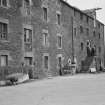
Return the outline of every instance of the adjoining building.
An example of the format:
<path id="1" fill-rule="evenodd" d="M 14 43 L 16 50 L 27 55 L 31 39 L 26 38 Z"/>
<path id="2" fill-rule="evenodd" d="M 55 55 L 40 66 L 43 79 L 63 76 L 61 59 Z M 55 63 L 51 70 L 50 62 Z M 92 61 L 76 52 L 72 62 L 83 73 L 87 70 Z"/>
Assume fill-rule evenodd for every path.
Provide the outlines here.
<path id="1" fill-rule="evenodd" d="M 65 65 L 68 61 L 68 59 L 72 59 L 71 60 L 75 58 L 77 62 L 79 71 L 80 70 L 84 70 L 88 68 L 92 63 L 94 56 L 100 60 L 100 64 L 104 64 L 104 24 L 97 20 L 95 20 L 95 26 L 94 23 L 94 18 L 89 15 L 83 11 L 80 10 L 70 5 L 66 2 L 62 0 L 1 0 L 0 3 L 0 77 L 3 77 L 8 74 L 15 72 L 28 72 L 30 75 L 30 77 L 38 78 L 42 78 L 50 75 L 55 76 L 59 75 L 59 66 L 61 66 Z M 94 49 L 94 54 L 89 55 L 89 51 L 93 51 L 91 50 Z M 92 56 L 91 58 L 88 56 Z"/>

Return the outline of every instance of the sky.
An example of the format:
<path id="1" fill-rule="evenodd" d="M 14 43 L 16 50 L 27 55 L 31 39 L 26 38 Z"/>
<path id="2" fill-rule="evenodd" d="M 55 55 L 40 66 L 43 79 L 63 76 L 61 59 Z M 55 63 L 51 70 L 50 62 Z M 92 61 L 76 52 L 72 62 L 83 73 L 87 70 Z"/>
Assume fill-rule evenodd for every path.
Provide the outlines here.
<path id="1" fill-rule="evenodd" d="M 70 5 L 74 6 L 82 10 L 88 9 L 97 8 L 98 7 L 103 9 L 97 11 L 97 19 L 103 23 L 105 24 L 105 0 L 67 0 L 68 2 L 69 4 L 70 2 Z"/>

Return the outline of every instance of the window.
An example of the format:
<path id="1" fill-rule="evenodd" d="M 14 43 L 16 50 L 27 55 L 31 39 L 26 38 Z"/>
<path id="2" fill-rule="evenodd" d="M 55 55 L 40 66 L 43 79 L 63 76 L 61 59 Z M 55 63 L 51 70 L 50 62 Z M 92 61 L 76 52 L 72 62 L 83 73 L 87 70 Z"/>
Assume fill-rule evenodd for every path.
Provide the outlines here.
<path id="1" fill-rule="evenodd" d="M 8 55 L 1 55 L 1 63 L 0 61 L 1 65 L 2 66 L 7 66 L 8 64 Z"/>
<path id="2" fill-rule="evenodd" d="M 43 45 L 46 47 L 50 46 L 49 45 L 48 37 L 48 33 L 43 33 Z"/>
<path id="3" fill-rule="evenodd" d="M 0 21 L 0 39 L 7 40 L 7 38 L 8 28 L 7 30 L 8 27 L 6 23 L 1 23 Z"/>
<path id="4" fill-rule="evenodd" d="M 95 38 L 96 34 L 95 31 L 93 31 L 93 35 Z"/>
<path id="5" fill-rule="evenodd" d="M 46 54 L 44 57 L 44 69 L 48 69 L 49 67 L 49 58 Z"/>
<path id="6" fill-rule="evenodd" d="M 24 42 L 32 42 L 32 31 L 33 30 L 29 29 L 24 28 Z"/>
<path id="7" fill-rule="evenodd" d="M 74 16 L 76 16 L 76 10 L 74 8 Z"/>
<path id="8" fill-rule="evenodd" d="M 29 66 L 32 65 L 33 58 L 31 57 L 24 57 L 25 65 Z"/>
<path id="9" fill-rule="evenodd" d="M 100 30 L 100 23 L 98 23 L 98 27 Z"/>
<path id="10" fill-rule="evenodd" d="M 61 5 L 61 1 L 60 0 L 56 0 L 56 3 L 59 7 Z"/>
<path id="11" fill-rule="evenodd" d="M 99 40 L 101 36 L 100 37 L 100 32 L 99 35 Z"/>
<path id="12" fill-rule="evenodd" d="M 80 33 L 83 33 L 83 28 L 84 27 L 80 26 Z"/>
<path id="13" fill-rule="evenodd" d="M 63 36 L 59 35 L 57 37 L 57 44 L 58 48 L 62 48 L 62 37 Z"/>
<path id="14" fill-rule="evenodd" d="M 24 7 L 26 14 L 26 15 L 30 15 L 31 12 L 30 7 L 30 0 L 24 0 Z"/>
<path id="15" fill-rule="evenodd" d="M 81 42 L 81 50 L 83 50 L 83 46 L 84 48 L 83 43 L 83 42 Z"/>
<path id="16" fill-rule="evenodd" d="M 87 37 L 89 34 L 89 30 L 90 29 L 86 28 L 86 33 Z"/>
<path id="17" fill-rule="evenodd" d="M 48 16 L 47 12 L 47 8 L 43 7 L 43 15 L 44 21 L 47 21 L 47 14 Z"/>
<path id="18" fill-rule="evenodd" d="M 76 36 L 76 28 L 74 28 L 74 36 Z"/>
<path id="19" fill-rule="evenodd" d="M 99 47 L 99 53 L 101 53 L 101 47 Z"/>
<path id="20" fill-rule="evenodd" d="M 89 18 L 90 17 L 86 16 L 87 25 L 89 22 Z"/>
<path id="21" fill-rule="evenodd" d="M 61 23 L 61 15 L 59 14 L 57 14 L 57 24 L 60 25 Z"/>
<path id="22" fill-rule="evenodd" d="M 83 15 L 84 14 L 80 13 L 80 19 L 83 20 Z"/>
<path id="23" fill-rule="evenodd" d="M 10 0 L 0 0 L 0 6 L 7 7 L 8 5 L 8 1 Z"/>
<path id="24" fill-rule="evenodd" d="M 61 67 L 62 65 L 62 57 L 60 55 L 58 58 L 58 67 Z"/>

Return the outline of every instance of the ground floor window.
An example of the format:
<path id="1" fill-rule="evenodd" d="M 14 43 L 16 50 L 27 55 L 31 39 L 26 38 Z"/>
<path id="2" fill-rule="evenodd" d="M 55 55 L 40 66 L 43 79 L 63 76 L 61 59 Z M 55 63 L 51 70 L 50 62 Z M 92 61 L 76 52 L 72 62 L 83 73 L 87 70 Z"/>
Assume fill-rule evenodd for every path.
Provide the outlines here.
<path id="1" fill-rule="evenodd" d="M 29 66 L 32 65 L 32 57 L 24 57 L 25 65 Z"/>
<path id="2" fill-rule="evenodd" d="M 1 55 L 0 58 L 0 65 L 3 66 L 7 66 L 8 64 L 8 55 Z"/>
<path id="3" fill-rule="evenodd" d="M 44 69 L 48 69 L 49 67 L 49 56 L 48 55 L 44 55 Z"/>
<path id="4" fill-rule="evenodd" d="M 62 55 L 57 55 L 57 67 L 60 68 L 62 67 Z"/>

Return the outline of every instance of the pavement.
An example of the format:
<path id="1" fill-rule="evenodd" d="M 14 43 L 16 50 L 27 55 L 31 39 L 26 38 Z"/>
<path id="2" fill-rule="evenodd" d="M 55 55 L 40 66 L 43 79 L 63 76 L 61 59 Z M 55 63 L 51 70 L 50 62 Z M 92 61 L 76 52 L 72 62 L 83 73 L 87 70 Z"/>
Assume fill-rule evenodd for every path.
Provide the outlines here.
<path id="1" fill-rule="evenodd" d="M 38 81 L 34 81 L 27 83 L 13 86 L 1 87 L 0 90 L 0 105 L 105 105 L 105 73 L 101 74 L 82 74 L 70 76 L 54 77 L 51 79 L 46 79 Z"/>

